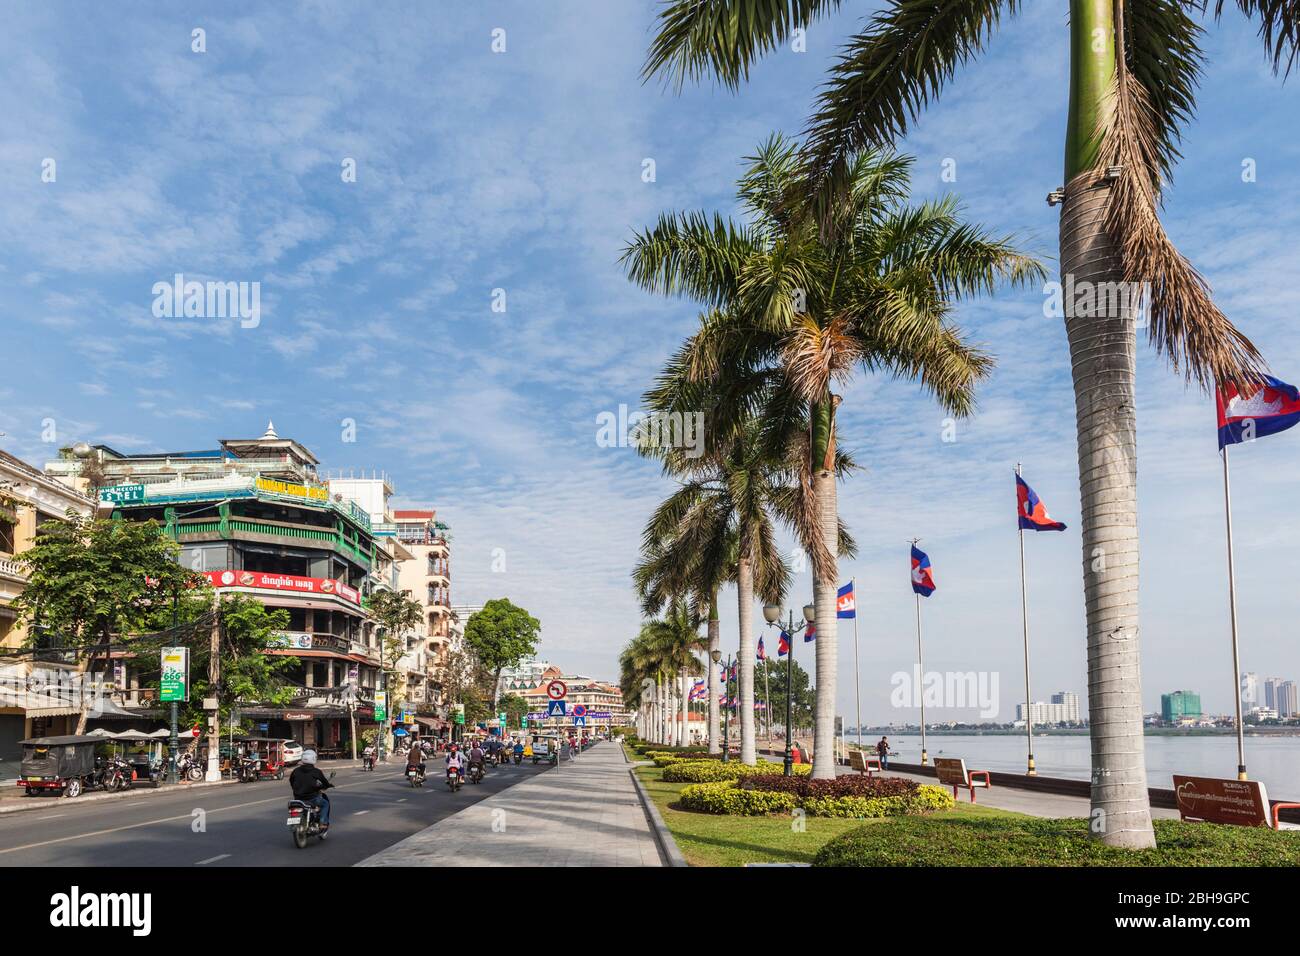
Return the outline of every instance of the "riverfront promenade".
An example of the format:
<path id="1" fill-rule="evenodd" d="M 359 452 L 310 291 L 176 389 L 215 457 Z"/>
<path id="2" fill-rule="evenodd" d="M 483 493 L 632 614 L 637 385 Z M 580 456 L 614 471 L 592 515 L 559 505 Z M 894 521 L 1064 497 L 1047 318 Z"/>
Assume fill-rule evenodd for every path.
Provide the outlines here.
<path id="1" fill-rule="evenodd" d="M 629 766 L 618 744 L 603 742 L 576 757 L 479 802 L 356 864 L 365 866 L 663 866 L 659 851 L 629 772 Z M 431 772 L 427 787 L 445 787 L 441 773 Z"/>

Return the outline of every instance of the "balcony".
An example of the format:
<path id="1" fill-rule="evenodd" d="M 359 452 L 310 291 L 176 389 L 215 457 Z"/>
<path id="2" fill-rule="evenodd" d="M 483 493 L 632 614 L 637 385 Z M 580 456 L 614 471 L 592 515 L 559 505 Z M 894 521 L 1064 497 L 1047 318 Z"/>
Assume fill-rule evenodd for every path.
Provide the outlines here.
<path id="1" fill-rule="evenodd" d="M 28 580 L 28 576 L 24 566 L 15 559 L 4 557 L 0 557 L 0 576 L 11 579 L 19 583 L 25 584 Z"/>
<path id="2" fill-rule="evenodd" d="M 361 567 L 369 569 L 372 563 L 370 554 L 336 529 L 326 528 L 260 519 L 223 517 L 218 519 L 169 521 L 166 527 L 167 534 L 182 543 L 219 538 L 225 540 L 248 540 L 257 542 L 285 544 L 336 551 L 350 558 Z"/>

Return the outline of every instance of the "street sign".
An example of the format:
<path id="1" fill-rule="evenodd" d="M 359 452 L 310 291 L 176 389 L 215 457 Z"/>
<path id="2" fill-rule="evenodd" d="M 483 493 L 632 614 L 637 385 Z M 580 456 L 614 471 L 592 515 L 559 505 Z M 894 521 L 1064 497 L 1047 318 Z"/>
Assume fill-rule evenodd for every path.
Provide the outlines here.
<path id="1" fill-rule="evenodd" d="M 566 715 L 566 704 L 561 700 L 553 700 L 548 703 L 547 717 L 558 716 L 562 717 Z"/>
<path id="2" fill-rule="evenodd" d="M 586 726 L 586 718 L 583 716 L 577 716 L 575 713 L 574 719 L 573 717 L 575 726 Z"/>
<path id="3" fill-rule="evenodd" d="M 523 716 L 521 719 L 521 729 L 527 729 L 528 725 L 528 720 L 529 720 L 527 716 Z"/>
<path id="4" fill-rule="evenodd" d="M 101 489 L 99 493 L 100 501 L 118 504 L 140 502 L 145 501 L 145 486 L 141 484 L 124 484 Z"/>
<path id="5" fill-rule="evenodd" d="M 586 706 L 582 704 L 578 704 L 573 707 L 572 713 L 576 717 L 587 717 L 588 710 Z"/>
<path id="6" fill-rule="evenodd" d="M 498 715 L 499 726 L 503 728 L 507 727 L 508 721 L 508 716 L 506 712 L 500 712 Z"/>
<path id="7" fill-rule="evenodd" d="M 549 683 L 547 687 L 547 693 L 549 698 L 553 701 L 558 701 L 563 699 L 567 694 L 567 685 L 561 680 L 556 679 Z"/>
<path id="8" fill-rule="evenodd" d="M 183 702 L 189 700 L 189 649 L 185 647 L 166 647 L 161 649 L 161 672 L 160 701 L 165 702 Z"/>
<path id="9" fill-rule="evenodd" d="M 384 722 L 387 718 L 387 695 L 386 691 L 375 691 L 374 718 L 376 722 Z"/>

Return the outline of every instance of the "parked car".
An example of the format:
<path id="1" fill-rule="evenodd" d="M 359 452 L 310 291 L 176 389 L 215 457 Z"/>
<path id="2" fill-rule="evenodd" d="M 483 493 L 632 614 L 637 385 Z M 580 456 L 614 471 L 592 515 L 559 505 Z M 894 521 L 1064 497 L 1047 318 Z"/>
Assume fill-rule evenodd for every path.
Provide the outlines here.
<path id="1" fill-rule="evenodd" d="M 283 748 L 284 761 L 285 765 L 292 765 L 299 762 L 305 749 L 302 744 L 294 740 L 285 740 Z"/>

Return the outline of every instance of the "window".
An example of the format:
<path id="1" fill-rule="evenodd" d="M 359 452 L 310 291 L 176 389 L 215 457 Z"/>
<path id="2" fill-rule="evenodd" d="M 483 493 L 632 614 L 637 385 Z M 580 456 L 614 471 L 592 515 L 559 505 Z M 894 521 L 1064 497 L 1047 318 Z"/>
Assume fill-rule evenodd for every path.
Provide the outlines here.
<path id="1" fill-rule="evenodd" d="M 11 555 L 15 554 L 15 537 L 16 525 L 7 520 L 3 512 L 0 512 L 0 553 Z"/>

